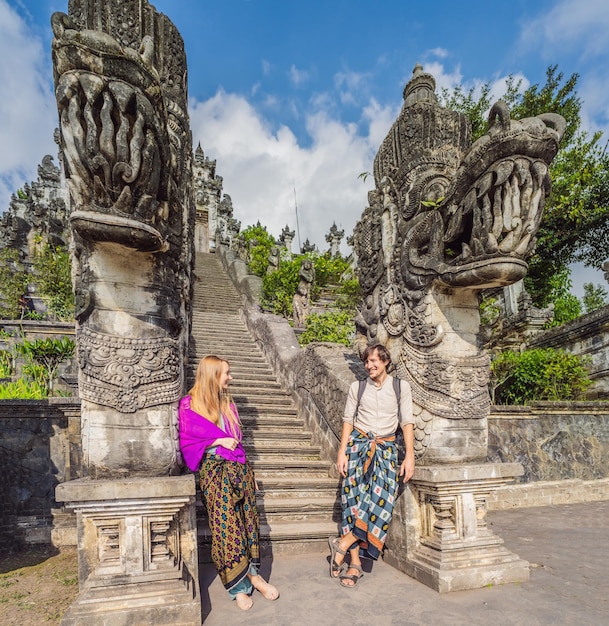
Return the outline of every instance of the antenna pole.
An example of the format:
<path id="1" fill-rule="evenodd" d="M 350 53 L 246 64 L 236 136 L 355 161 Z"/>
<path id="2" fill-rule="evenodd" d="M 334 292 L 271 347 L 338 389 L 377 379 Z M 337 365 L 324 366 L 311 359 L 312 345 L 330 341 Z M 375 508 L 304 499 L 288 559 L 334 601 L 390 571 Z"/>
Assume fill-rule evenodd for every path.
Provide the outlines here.
<path id="1" fill-rule="evenodd" d="M 298 215 L 298 209 L 297 205 L 296 194 L 295 183 L 293 183 L 294 197 L 295 208 L 296 220 L 297 233 L 298 241 L 298 248 L 300 254 L 302 250 L 302 249 L 300 237 L 299 220 Z"/>

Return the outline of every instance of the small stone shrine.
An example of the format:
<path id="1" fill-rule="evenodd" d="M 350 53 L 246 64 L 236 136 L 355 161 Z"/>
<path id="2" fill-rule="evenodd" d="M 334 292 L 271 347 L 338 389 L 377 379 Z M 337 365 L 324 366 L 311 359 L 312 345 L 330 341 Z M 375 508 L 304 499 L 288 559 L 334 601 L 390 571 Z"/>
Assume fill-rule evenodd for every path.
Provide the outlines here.
<path id="1" fill-rule="evenodd" d="M 528 564 L 506 550 L 485 522 L 487 494 L 523 472 L 518 464 L 486 464 L 490 401 L 488 389 L 489 357 L 477 346 L 480 323 L 478 296 L 479 290 L 506 286 L 524 278 L 550 184 L 548 168 L 557 151 L 566 123 L 561 116 L 550 113 L 518 121 L 512 120 L 507 106 L 500 101 L 491 108 L 488 132 L 472 145 L 470 123 L 464 114 L 442 108 L 436 99 L 434 78 L 417 65 L 404 91 L 404 107 L 380 147 L 374 162 L 375 189 L 369 193 L 369 203 L 355 229 L 353 239 L 363 297 L 356 319 L 356 339 L 360 352 L 369 342 L 381 342 L 388 347 L 398 376 L 409 381 L 412 388 L 416 422 L 415 447 L 418 463 L 411 485 L 397 506 L 404 525 L 394 524 L 390 531 L 390 557 L 403 570 L 441 592 L 528 579 Z"/>

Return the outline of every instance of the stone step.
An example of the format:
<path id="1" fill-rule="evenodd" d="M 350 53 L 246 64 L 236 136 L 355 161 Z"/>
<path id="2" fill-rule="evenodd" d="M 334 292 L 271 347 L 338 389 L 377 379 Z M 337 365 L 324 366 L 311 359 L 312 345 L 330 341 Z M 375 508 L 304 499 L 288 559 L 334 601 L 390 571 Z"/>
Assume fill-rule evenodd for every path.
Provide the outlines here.
<path id="1" fill-rule="evenodd" d="M 298 554 L 309 553 L 322 553 L 328 551 L 328 537 L 337 535 L 339 531 L 339 522 L 318 520 L 311 522 L 274 521 L 270 523 L 260 523 L 260 547 L 262 556 Z M 199 555 L 199 563 L 211 563 L 210 551 L 211 539 L 210 532 L 206 522 L 200 522 L 198 529 L 199 544 L 200 548 Z"/>
<path id="2" fill-rule="evenodd" d="M 270 522 L 287 522 L 338 521 L 341 517 L 341 508 L 340 503 L 335 497 L 327 496 L 303 498 L 267 498 L 257 495 L 257 507 L 260 517 L 261 523 Z M 197 502 L 197 519 L 204 521 L 208 517 L 205 508 L 200 499 Z"/>
<path id="3" fill-rule="evenodd" d="M 288 477 L 270 476 L 260 476 L 256 472 L 256 478 L 261 495 L 267 500 L 278 498 L 292 498 L 298 500 L 314 497 L 320 497 L 337 498 L 340 487 L 340 481 L 335 478 L 330 478 L 328 475 L 329 467 L 327 467 L 325 475 L 318 477 L 313 477 L 302 475 L 296 475 Z"/>
<path id="4" fill-rule="evenodd" d="M 258 504 L 261 517 L 261 547 L 263 552 L 278 554 L 295 554 L 311 551 L 327 551 L 327 536 L 337 534 L 340 512 L 337 497 L 339 481 L 329 476 L 331 462 L 321 460 L 319 446 L 313 445 L 311 433 L 306 430 L 304 420 L 299 417 L 290 395 L 282 389 L 258 345 L 251 336 L 240 314 L 241 299 L 215 254 L 197 254 L 195 261 L 195 278 L 191 338 L 187 378 L 191 386 L 199 360 L 207 354 L 213 353 L 229 360 L 233 377 L 230 392 L 239 410 L 244 432 L 244 445 L 253 467 L 260 490 Z M 203 555 L 209 552 L 209 532 L 205 519 L 199 515 L 199 529 Z"/>
<path id="5" fill-rule="evenodd" d="M 230 346 L 218 341 L 207 341 L 198 339 L 194 346 L 194 357 L 216 352 L 231 357 L 232 361 L 242 361 L 256 365 L 261 365 L 265 363 L 264 358 L 255 345 L 249 346 L 243 344 L 236 346 Z"/>
<path id="6" fill-rule="evenodd" d="M 264 430 L 245 427 L 243 441 L 246 446 L 254 444 L 265 446 L 273 446 L 278 449 L 289 449 L 290 446 L 300 446 L 305 445 L 312 449 L 319 449 L 311 444 L 311 433 L 305 431 L 294 429 L 282 429 L 281 431 L 275 426 Z"/>
<path id="7" fill-rule="evenodd" d="M 245 431 L 256 430 L 265 431 L 270 430 L 277 431 L 279 436 L 285 430 L 296 430 L 301 433 L 304 428 L 304 420 L 296 417 L 296 411 L 293 411 L 293 414 L 275 415 L 257 415 L 247 414 L 239 410 L 239 415 Z"/>
<path id="8" fill-rule="evenodd" d="M 272 463 L 276 463 L 281 467 L 289 461 L 291 466 L 295 464 L 300 465 L 309 461 L 321 462 L 320 449 L 311 447 L 305 444 L 301 445 L 294 445 L 281 447 L 268 445 L 263 442 L 258 442 L 252 445 L 248 442 L 244 442 L 244 446 L 248 457 L 254 467 L 258 467 L 261 464 Z M 326 471 L 327 473 L 327 465 L 324 465 Z"/>
<path id="9" fill-rule="evenodd" d="M 329 468 L 329 463 L 318 459 L 278 458 L 265 458 L 263 459 L 252 459 L 252 465 L 257 478 L 261 479 L 274 478 L 280 478 L 289 479 L 296 475 L 305 478 L 324 478 L 328 476 Z"/>

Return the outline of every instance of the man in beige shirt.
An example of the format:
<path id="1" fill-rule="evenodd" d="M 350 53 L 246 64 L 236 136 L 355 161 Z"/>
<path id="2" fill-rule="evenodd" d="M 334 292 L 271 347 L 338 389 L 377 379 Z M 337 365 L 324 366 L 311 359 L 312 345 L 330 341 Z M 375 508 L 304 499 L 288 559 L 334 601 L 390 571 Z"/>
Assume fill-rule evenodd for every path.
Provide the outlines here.
<path id="1" fill-rule="evenodd" d="M 392 377 L 388 375 L 387 368 L 390 363 L 389 353 L 382 344 L 367 347 L 362 357 L 369 376 L 358 404 L 359 380 L 352 383 L 345 408 L 341 438 L 337 459 L 337 467 L 343 479 L 341 501 L 343 510 L 342 521 L 342 537 L 329 537 L 331 554 L 330 575 L 346 587 L 354 587 L 363 574 L 361 566 L 361 553 L 376 560 L 382 551 L 393 510 L 398 484 L 396 475 L 397 459 L 395 436 L 398 425 L 402 428 L 406 451 L 405 457 L 399 468 L 399 475 L 405 483 L 412 477 L 414 470 L 414 424 L 411 389 L 406 381 L 399 382 L 399 404 Z M 351 554 L 348 568 L 345 559 L 348 550 Z"/>

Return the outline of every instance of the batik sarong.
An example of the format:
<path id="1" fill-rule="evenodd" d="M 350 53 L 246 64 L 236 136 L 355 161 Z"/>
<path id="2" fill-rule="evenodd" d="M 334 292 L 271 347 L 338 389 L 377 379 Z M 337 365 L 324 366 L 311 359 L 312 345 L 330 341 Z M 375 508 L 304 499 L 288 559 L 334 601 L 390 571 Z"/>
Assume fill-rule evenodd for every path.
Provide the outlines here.
<path id="1" fill-rule="evenodd" d="M 397 487 L 396 475 L 397 453 L 394 437 L 381 439 L 354 429 L 346 450 L 348 462 L 347 475 L 343 480 L 341 497 L 342 509 L 342 535 L 346 535 L 350 530 L 360 542 L 360 550 L 370 558 L 377 559 L 382 551 L 393 512 Z"/>
<path id="2" fill-rule="evenodd" d="M 202 497 L 207 509 L 212 540 L 211 555 L 224 587 L 229 591 L 245 578 L 251 565 L 260 566 L 259 535 L 259 518 L 256 506 L 254 474 L 248 462 L 240 463 L 223 459 L 214 455 L 204 455 L 199 475 Z"/>

